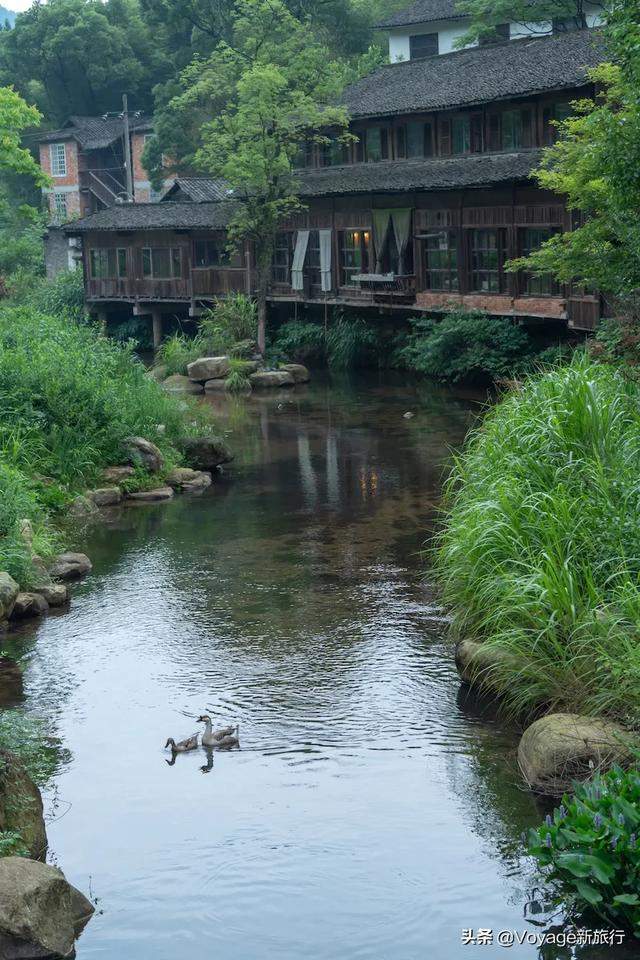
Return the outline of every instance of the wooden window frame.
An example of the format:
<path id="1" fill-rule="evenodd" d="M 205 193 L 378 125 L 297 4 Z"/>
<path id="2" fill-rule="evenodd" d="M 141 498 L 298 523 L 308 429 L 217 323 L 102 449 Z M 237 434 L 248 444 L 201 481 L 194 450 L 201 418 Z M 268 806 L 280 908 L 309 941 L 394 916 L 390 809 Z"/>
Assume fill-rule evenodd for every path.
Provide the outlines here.
<path id="1" fill-rule="evenodd" d="M 459 237 L 456 230 L 443 230 L 435 231 L 431 234 L 422 238 L 422 257 L 425 289 L 430 292 L 459 293 L 461 288 L 460 273 Z M 445 261 L 447 265 L 440 267 L 430 266 L 429 259 L 429 252 L 446 254 Z M 431 249 L 428 242 L 441 236 L 445 236 L 447 243 L 446 249 Z"/>
<path id="2" fill-rule="evenodd" d="M 125 279 L 128 275 L 128 267 L 127 248 L 121 247 L 95 247 L 89 249 L 89 271 L 92 279 L 110 280 Z M 113 266 L 109 265 L 110 254 L 113 254 Z"/>
<path id="3" fill-rule="evenodd" d="M 271 277 L 273 283 L 285 285 L 290 285 L 291 281 L 291 272 L 293 249 L 293 237 L 294 235 L 292 231 L 279 231 L 276 235 L 272 260 Z"/>
<path id="4" fill-rule="evenodd" d="M 468 270 L 469 292 L 478 294 L 491 295 L 499 295 L 507 292 L 507 276 L 504 270 L 504 264 L 508 257 L 508 235 L 506 227 L 481 227 L 467 229 Z M 492 247 L 482 245 L 478 242 L 483 235 L 487 235 L 495 234 L 496 240 L 496 245 L 495 249 L 497 260 L 495 269 L 481 261 L 494 251 Z M 489 281 L 489 288 L 481 286 L 481 277 L 487 277 Z M 491 279 L 495 274 L 496 286 L 492 288 Z"/>
<path id="5" fill-rule="evenodd" d="M 183 269 L 182 247 L 176 246 L 162 247 L 145 247 L 141 248 L 142 265 L 142 279 L 167 280 L 182 279 Z M 169 258 L 169 275 L 164 275 L 156 274 L 154 268 L 154 251 L 156 253 L 160 251 L 167 251 Z M 178 264 L 178 269 L 176 273 L 176 259 Z M 147 269 L 147 265 L 145 261 L 148 261 L 149 269 Z"/>
<path id="6" fill-rule="evenodd" d="M 340 287 L 353 287 L 350 277 L 354 275 L 370 272 L 371 252 L 371 230 L 362 228 L 346 228 L 338 232 L 338 262 Z M 360 266 L 346 262 L 346 255 L 358 251 L 360 258 Z M 347 237 L 351 237 L 352 243 L 347 244 Z"/>
<path id="7" fill-rule="evenodd" d="M 541 298 L 546 297 L 552 298 L 561 296 L 562 291 L 561 286 L 550 274 L 539 277 L 535 277 L 525 271 L 520 271 L 518 275 L 518 292 L 520 296 L 525 297 Z M 519 256 L 523 257 L 540 248 L 543 243 L 552 236 L 560 232 L 560 227 L 527 225 L 518 227 L 517 238 Z M 547 234 L 537 244 L 533 245 L 527 241 L 526 235 L 531 233 L 540 234 Z"/>

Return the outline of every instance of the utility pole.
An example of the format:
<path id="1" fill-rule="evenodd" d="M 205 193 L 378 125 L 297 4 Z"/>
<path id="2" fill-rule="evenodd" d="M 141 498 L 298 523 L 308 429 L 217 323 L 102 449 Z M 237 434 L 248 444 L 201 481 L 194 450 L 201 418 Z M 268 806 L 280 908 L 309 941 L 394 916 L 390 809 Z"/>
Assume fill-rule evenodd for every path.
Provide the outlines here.
<path id="1" fill-rule="evenodd" d="M 128 103 L 127 94 L 123 94 L 122 98 L 123 108 L 122 116 L 123 120 L 124 156 L 124 160 L 126 179 L 126 188 L 129 201 L 134 203 L 134 196 L 131 149 L 129 124 Z"/>

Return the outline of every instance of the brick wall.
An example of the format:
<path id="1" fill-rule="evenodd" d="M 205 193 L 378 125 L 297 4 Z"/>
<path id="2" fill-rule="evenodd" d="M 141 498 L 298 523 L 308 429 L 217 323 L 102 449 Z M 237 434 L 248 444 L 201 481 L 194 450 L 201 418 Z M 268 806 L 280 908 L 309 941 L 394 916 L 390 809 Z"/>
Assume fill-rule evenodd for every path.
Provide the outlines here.
<path id="1" fill-rule="evenodd" d="M 66 174 L 62 176 L 52 176 L 52 185 L 46 189 L 45 194 L 52 219 L 60 219 L 76 217 L 85 212 L 82 208 L 79 184 L 79 166 L 78 145 L 74 140 L 64 141 L 66 165 Z M 40 165 L 44 172 L 51 176 L 51 155 L 49 143 L 40 144 Z M 64 197 L 66 206 L 66 215 L 61 214 L 56 205 L 56 193 Z"/>
<path id="2" fill-rule="evenodd" d="M 561 298 L 552 297 L 536 298 L 532 297 L 512 298 L 506 295 L 458 294 L 425 291 L 416 293 L 416 304 L 428 310 L 440 310 L 462 305 L 466 309 L 477 309 L 498 315 L 514 315 L 539 316 L 560 319 L 564 319 L 566 315 L 566 301 Z"/>

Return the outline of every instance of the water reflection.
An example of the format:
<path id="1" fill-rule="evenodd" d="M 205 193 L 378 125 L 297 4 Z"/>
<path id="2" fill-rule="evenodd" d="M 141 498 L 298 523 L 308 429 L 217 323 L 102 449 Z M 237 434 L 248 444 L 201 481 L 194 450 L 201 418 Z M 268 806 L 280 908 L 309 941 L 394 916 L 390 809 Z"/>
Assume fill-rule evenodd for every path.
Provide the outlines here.
<path id="1" fill-rule="evenodd" d="M 111 515 L 111 523 L 92 532 L 88 547 L 95 573 L 80 590 L 67 617 L 49 619 L 23 645 L 30 658 L 25 681 L 28 702 L 51 713 L 74 758 L 58 778 L 59 795 L 73 806 L 50 830 L 53 849 L 71 880 L 86 889 L 90 876 L 105 909 L 83 935 L 78 957 L 133 960 L 210 960 L 300 960 L 400 960 L 490 957 L 487 948 L 461 945 L 463 927 L 521 928 L 532 879 L 531 865 L 520 856 L 519 834 L 540 816 L 531 797 L 521 790 L 512 760 L 517 735 L 461 695 L 450 651 L 443 641 L 444 616 L 420 555 L 432 527 L 443 470 L 477 412 L 478 404 L 447 391 L 368 378 L 331 386 L 320 380 L 291 394 L 211 399 L 238 458 L 203 496 Z M 217 726 L 241 724 L 242 751 L 184 753 L 170 771 L 160 762 L 166 730 L 187 728 L 206 709 Z M 538 958 L 538 948 L 528 945 L 517 956 Z"/>

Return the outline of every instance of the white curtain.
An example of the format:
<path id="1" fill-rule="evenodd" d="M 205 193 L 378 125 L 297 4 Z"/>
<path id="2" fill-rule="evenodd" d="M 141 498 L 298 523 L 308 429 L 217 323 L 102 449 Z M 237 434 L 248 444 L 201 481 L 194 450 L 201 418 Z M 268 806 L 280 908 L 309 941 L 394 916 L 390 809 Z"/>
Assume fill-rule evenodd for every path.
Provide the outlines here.
<path id="1" fill-rule="evenodd" d="M 292 276 L 291 285 L 293 290 L 299 291 L 303 290 L 303 270 L 309 238 L 310 230 L 298 230 L 292 265 Z"/>
<path id="2" fill-rule="evenodd" d="M 332 264 L 332 233 L 331 229 L 320 229 L 319 234 L 320 260 L 321 284 L 321 288 L 323 292 L 329 292 L 332 288 L 332 274 L 331 270 Z"/>

